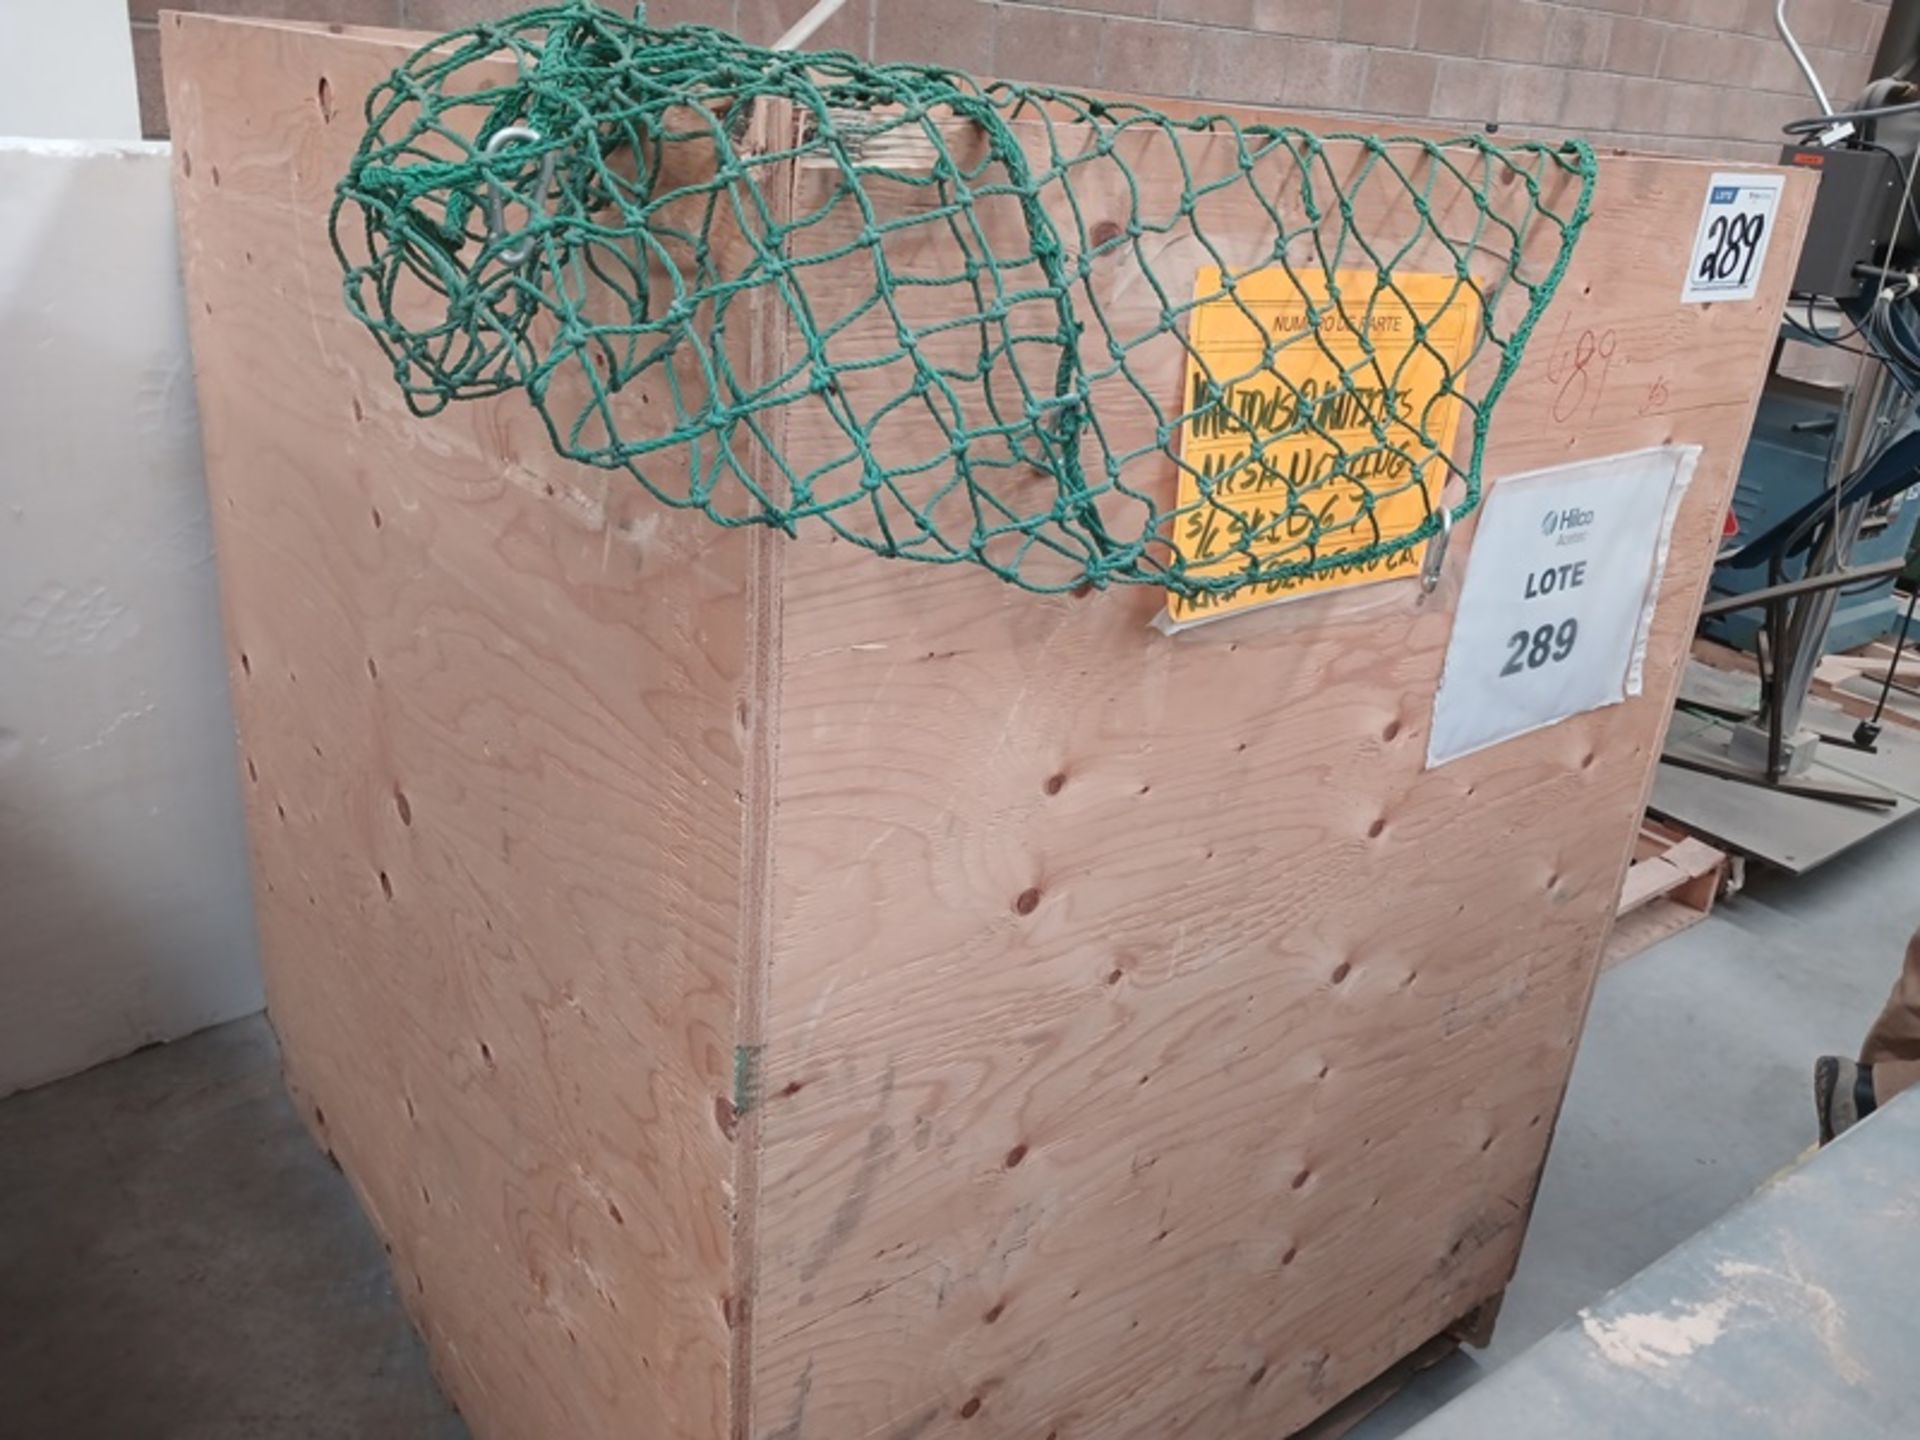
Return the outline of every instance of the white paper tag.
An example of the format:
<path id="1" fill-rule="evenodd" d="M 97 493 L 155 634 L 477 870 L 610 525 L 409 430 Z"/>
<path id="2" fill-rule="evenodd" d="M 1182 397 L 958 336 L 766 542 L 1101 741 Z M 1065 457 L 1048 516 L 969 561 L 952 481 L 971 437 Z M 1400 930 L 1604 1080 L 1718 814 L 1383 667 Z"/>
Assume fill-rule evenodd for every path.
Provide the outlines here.
<path id="1" fill-rule="evenodd" d="M 1616 703 L 1638 690 L 1638 673 L 1677 503 L 1699 454 L 1699 447 L 1662 447 L 1515 476 L 1495 483 L 1478 521 L 1433 713 L 1427 763 L 1430 768 L 1590 709 Z"/>
<path id="2" fill-rule="evenodd" d="M 1715 172 L 1710 178 L 1682 295 L 1683 304 L 1750 299 L 1755 293 L 1762 274 L 1785 176 Z"/>

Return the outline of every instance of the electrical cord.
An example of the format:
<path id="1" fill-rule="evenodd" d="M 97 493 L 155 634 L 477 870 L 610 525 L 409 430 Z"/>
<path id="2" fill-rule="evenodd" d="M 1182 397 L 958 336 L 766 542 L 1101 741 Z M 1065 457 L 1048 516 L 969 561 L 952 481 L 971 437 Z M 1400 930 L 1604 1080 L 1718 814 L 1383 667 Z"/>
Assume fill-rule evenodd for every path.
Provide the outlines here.
<path id="1" fill-rule="evenodd" d="M 1790 136 L 1817 133 L 1833 126 L 1856 121 L 1880 119 L 1920 111 L 1920 99 L 1896 104 L 1848 111 L 1842 111 L 1829 115 L 1803 118 L 1788 122 L 1781 129 Z"/>
<path id="2" fill-rule="evenodd" d="M 1790 312 L 1783 312 L 1783 319 L 1797 334 L 1809 343 L 1840 350 L 1860 357 L 1878 360 L 1882 358 L 1874 351 L 1845 343 L 1849 339 L 1861 333 L 1858 323 L 1847 317 L 1853 327 L 1842 336 L 1828 336 L 1819 330 L 1812 317 L 1813 297 L 1807 298 L 1808 321 L 1804 324 Z"/>
<path id="3" fill-rule="evenodd" d="M 1909 633 L 1915 616 L 1916 603 L 1920 603 L 1920 585 L 1916 585 L 1909 597 L 1899 630 L 1893 655 L 1890 661 L 1874 711 L 1868 723 L 1877 731 L 1887 705 L 1894 682 L 1894 678 L 1907 645 Z"/>
<path id="4" fill-rule="evenodd" d="M 1881 354 L 1890 374 L 1910 397 L 1920 390 L 1920 333 L 1915 332 L 1909 306 L 1880 300 L 1877 296 L 1868 313 L 1868 329 L 1872 344 Z"/>
<path id="5" fill-rule="evenodd" d="M 1848 319 L 1852 327 L 1849 331 L 1828 338 L 1834 343 L 1842 343 L 1860 335 L 1860 325 L 1842 310 L 1842 317 Z M 1807 329 L 1817 331 L 1818 327 L 1814 317 L 1814 296 L 1808 296 L 1806 300 L 1807 320 Z"/>
<path id="6" fill-rule="evenodd" d="M 1910 360 L 1905 354 L 1887 316 L 1887 307 L 1876 299 L 1870 303 L 1863 317 L 1863 328 L 1869 345 L 1886 369 L 1889 375 L 1902 390 L 1910 394 L 1914 388 L 1914 373 Z"/>
<path id="7" fill-rule="evenodd" d="M 1838 588 L 1837 594 L 1844 599 L 1858 598 L 1872 593 L 1888 586 L 1892 577 L 1883 575 Z"/>

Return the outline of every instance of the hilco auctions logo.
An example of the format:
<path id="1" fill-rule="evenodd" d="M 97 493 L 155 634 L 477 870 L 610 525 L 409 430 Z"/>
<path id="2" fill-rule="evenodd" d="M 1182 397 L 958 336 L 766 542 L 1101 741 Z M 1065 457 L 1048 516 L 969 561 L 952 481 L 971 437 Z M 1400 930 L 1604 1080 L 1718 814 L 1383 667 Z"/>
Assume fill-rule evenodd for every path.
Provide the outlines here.
<path id="1" fill-rule="evenodd" d="M 1546 511 L 1540 522 L 1540 531 L 1543 536 L 1551 538 L 1559 535 L 1559 544 L 1578 543 L 1585 537 L 1572 532 L 1580 531 L 1591 525 L 1595 517 L 1592 510 L 1575 506 L 1562 509 Z"/>

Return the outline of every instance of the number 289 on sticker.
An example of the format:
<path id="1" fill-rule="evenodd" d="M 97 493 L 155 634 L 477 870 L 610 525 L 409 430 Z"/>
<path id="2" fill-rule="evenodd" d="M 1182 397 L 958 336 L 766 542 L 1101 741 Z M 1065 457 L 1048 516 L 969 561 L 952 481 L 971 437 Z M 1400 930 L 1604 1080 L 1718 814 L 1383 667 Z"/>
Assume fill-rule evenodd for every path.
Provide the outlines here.
<path id="1" fill-rule="evenodd" d="M 1778 175 L 1716 173 L 1711 175 L 1682 293 L 1683 304 L 1749 299 L 1756 294 L 1785 177 Z"/>

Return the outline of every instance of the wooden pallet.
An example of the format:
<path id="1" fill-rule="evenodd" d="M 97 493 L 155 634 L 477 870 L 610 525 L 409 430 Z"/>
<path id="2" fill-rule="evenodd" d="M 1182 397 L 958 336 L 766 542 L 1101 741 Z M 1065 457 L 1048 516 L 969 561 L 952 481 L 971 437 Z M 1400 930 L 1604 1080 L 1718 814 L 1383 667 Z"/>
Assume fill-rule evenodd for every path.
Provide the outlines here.
<path id="1" fill-rule="evenodd" d="M 1720 895 L 1737 890 L 1741 877 L 1741 860 L 1678 828 L 1648 816 L 1643 821 L 1635 855 L 1626 877 L 1616 911 L 1616 919 L 1603 953 L 1603 968 L 1610 968 L 1644 951 L 1652 945 L 1705 919 Z"/>
<path id="2" fill-rule="evenodd" d="M 1870 717 L 1876 708 L 1882 685 L 1895 658 L 1894 645 L 1882 639 L 1843 653 L 1824 657 L 1817 666 L 1809 694 L 1835 706 L 1856 719 Z M 1920 688 L 1920 642 L 1916 635 L 1901 655 L 1881 721 L 1920 730 L 1920 696 L 1911 692 Z M 1757 676 L 1757 663 L 1752 655 L 1707 638 L 1696 638 L 1692 647 L 1692 658 L 1716 672 L 1747 677 Z"/>
<path id="3" fill-rule="evenodd" d="M 1812 692 L 1858 718 L 1870 718 L 1878 707 L 1883 686 L 1892 668 L 1893 687 L 1888 691 L 1881 713 L 1882 724 L 1895 724 L 1920 731 L 1920 660 L 1920 649 L 1911 642 L 1897 658 L 1894 645 L 1884 639 L 1822 660 L 1816 671 Z"/>

